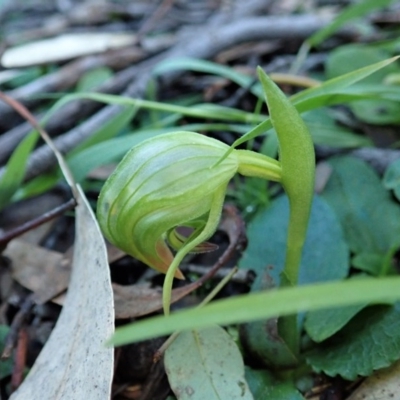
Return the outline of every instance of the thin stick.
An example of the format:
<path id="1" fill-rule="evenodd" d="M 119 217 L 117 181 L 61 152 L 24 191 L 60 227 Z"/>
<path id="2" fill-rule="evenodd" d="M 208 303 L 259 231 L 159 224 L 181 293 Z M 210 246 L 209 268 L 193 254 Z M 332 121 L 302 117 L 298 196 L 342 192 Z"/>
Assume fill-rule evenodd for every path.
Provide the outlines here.
<path id="1" fill-rule="evenodd" d="M 44 223 L 49 221 L 53 219 L 58 216 L 62 215 L 66 211 L 72 209 L 76 206 L 76 202 L 74 197 L 66 202 L 43 214 L 23 224 L 0 235 L 0 248 L 5 245 L 13 239 L 28 231 L 37 227 Z"/>

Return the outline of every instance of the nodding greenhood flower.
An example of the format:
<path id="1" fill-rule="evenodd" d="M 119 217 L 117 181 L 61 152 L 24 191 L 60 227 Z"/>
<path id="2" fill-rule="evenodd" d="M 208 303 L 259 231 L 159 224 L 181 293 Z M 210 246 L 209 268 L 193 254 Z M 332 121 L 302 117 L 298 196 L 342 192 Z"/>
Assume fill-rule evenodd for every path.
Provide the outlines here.
<path id="1" fill-rule="evenodd" d="M 160 272 L 166 273 L 170 267 L 175 269 L 174 274 L 176 278 L 184 278 L 178 267 L 180 262 L 187 253 L 207 251 L 213 246 L 205 242 L 217 229 L 227 186 L 231 178 L 238 172 L 244 175 L 258 176 L 266 179 L 280 181 L 281 171 L 278 161 L 247 150 L 233 150 L 224 158 L 229 148 L 226 144 L 193 132 L 180 131 L 161 135 L 142 142 L 130 150 L 104 185 L 100 194 L 97 213 L 100 226 L 107 239 L 116 246 Z M 187 238 L 177 231 L 177 227 L 188 227 L 193 230 Z M 174 259 L 170 247 L 178 251 Z"/>

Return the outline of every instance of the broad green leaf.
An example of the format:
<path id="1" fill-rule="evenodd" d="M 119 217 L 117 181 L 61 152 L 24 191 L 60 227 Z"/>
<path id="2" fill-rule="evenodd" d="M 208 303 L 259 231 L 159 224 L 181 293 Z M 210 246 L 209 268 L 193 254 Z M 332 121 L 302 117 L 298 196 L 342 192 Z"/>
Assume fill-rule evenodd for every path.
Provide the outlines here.
<path id="1" fill-rule="evenodd" d="M 375 171 L 364 162 L 348 156 L 333 158 L 329 162 L 333 168 L 332 174 L 324 190 L 323 197 L 335 211 L 342 225 L 346 239 L 352 251 L 355 255 L 366 253 L 380 255 L 383 261 L 388 251 L 400 245 L 400 208 L 391 198 L 390 193 L 385 190 Z"/>
<path id="2" fill-rule="evenodd" d="M 349 250 L 344 240 L 340 224 L 331 208 L 317 195 L 314 200 L 300 268 L 300 283 L 308 283 L 329 280 L 342 279 L 347 276 L 349 268 Z M 265 290 L 265 282 L 273 281 L 275 285 L 279 285 L 279 277 L 283 267 L 286 242 L 287 221 L 289 212 L 287 198 L 282 196 L 275 200 L 270 207 L 258 213 L 253 219 L 248 226 L 247 232 L 249 243 L 238 266 L 245 268 L 250 268 L 256 271 L 257 277 L 251 290 Z M 277 334 L 268 334 L 274 326 L 272 321 L 249 323 L 244 329 L 246 343 L 253 353 L 267 365 L 279 363 L 283 365 L 293 363 L 284 345 Z"/>
<path id="3" fill-rule="evenodd" d="M 357 18 L 361 17 L 378 8 L 382 8 L 392 3 L 393 0 L 362 0 L 347 7 L 329 24 L 312 35 L 312 36 L 306 40 L 310 47 L 317 46 L 337 31 L 341 27 L 348 22 Z"/>
<path id="4" fill-rule="evenodd" d="M 386 170 L 383 179 L 383 183 L 385 188 L 391 190 L 393 190 L 394 194 L 399 201 L 400 199 L 400 159 L 399 159 L 390 164 L 388 168 Z"/>
<path id="5" fill-rule="evenodd" d="M 216 301 L 202 308 L 185 310 L 174 313 L 167 317 L 161 316 L 135 322 L 117 329 L 109 343 L 117 346 L 167 334 L 177 331 L 207 327 L 216 324 L 222 325 L 247 322 L 279 316 L 294 314 L 300 312 L 368 303 L 390 303 L 400 300 L 400 277 L 391 277 L 384 278 L 375 278 L 318 284 L 288 288 L 274 289 L 267 291 L 237 296 L 233 298 Z"/>
<path id="6" fill-rule="evenodd" d="M 344 379 L 353 380 L 360 376 L 368 376 L 375 370 L 389 366 L 393 362 L 400 359 L 400 307 L 398 303 L 394 307 L 380 306 L 370 307 L 364 310 L 358 315 L 341 331 L 331 339 L 325 342 L 307 356 L 307 362 L 318 372 L 322 371 L 330 376 L 341 375 Z"/>
<path id="7" fill-rule="evenodd" d="M 349 86 L 363 79 L 396 61 L 399 57 L 392 58 L 376 63 L 329 80 L 318 86 L 302 91 L 295 95 L 291 96 L 290 100 L 296 107 L 299 112 L 303 112 L 328 105 L 341 103 L 354 100 L 360 98 L 360 95 L 351 95 L 342 94 L 343 90 Z M 269 117 L 239 139 L 234 142 L 233 147 L 236 147 L 245 142 L 265 133 L 272 127 Z"/>
<path id="8" fill-rule="evenodd" d="M 380 253 L 373 253 L 365 252 L 358 254 L 353 257 L 351 262 L 352 266 L 370 274 L 378 276 L 379 275 L 385 275 L 388 273 L 395 273 L 392 263 L 393 257 L 397 250 L 397 245 L 389 249 L 384 256 Z"/>
<path id="9" fill-rule="evenodd" d="M 263 321 L 257 321 L 241 325 L 239 330 L 241 343 L 247 355 L 251 358 L 252 362 L 269 367 L 273 370 L 284 369 L 294 367 L 298 364 L 298 359 L 291 350 L 280 333 L 278 327 L 278 318 L 273 318 Z"/>
<path id="10" fill-rule="evenodd" d="M 330 337 L 341 329 L 360 311 L 367 305 L 363 304 L 351 306 L 325 310 L 314 311 L 307 314 L 304 327 L 308 335 L 316 342 L 320 342 Z"/>
<path id="11" fill-rule="evenodd" d="M 244 376 L 244 366 L 241 354 L 235 343 L 226 331 L 218 325 L 205 329 L 181 332 L 167 349 L 164 358 L 164 364 L 170 385 L 178 400 L 222 400 L 229 399 L 252 400 L 253 398 Z"/>
<path id="12" fill-rule="evenodd" d="M 245 373 L 246 378 L 251 391 L 254 397 L 254 400 L 304 400 L 304 398 L 295 387 L 290 379 L 286 380 L 279 380 L 272 375 L 268 370 L 255 370 L 250 368 L 246 368 Z"/>
<path id="13" fill-rule="evenodd" d="M 308 335 L 316 342 L 320 342 L 332 336 L 345 326 L 357 313 L 368 305 L 367 303 L 357 305 L 331 309 L 308 312 L 305 319 L 304 327 Z M 353 275 L 348 279 L 361 279 L 365 278 L 365 274 L 359 274 Z"/>
<path id="14" fill-rule="evenodd" d="M 349 267 L 349 252 L 347 244 L 344 240 L 341 227 L 335 214 L 326 202 L 319 197 L 315 195 L 312 208 L 309 225 L 300 268 L 300 280 L 301 284 L 341 279 L 347 276 Z M 289 209 L 286 195 L 275 199 L 269 208 L 260 211 L 248 225 L 247 232 L 249 244 L 239 263 L 239 268 L 249 268 L 257 272 L 257 277 L 251 290 L 260 290 L 263 286 L 263 281 L 268 280 L 268 276 L 274 281 L 275 285 L 279 285 L 279 276 L 283 268 L 286 242 L 286 234 L 288 222 Z"/>
<path id="15" fill-rule="evenodd" d="M 21 185 L 24 179 L 27 160 L 36 143 L 38 138 L 38 132 L 33 132 L 24 138 L 14 151 L 8 162 L 4 173 L 0 180 L 0 209 L 1 209 L 8 204 L 13 196 Z"/>

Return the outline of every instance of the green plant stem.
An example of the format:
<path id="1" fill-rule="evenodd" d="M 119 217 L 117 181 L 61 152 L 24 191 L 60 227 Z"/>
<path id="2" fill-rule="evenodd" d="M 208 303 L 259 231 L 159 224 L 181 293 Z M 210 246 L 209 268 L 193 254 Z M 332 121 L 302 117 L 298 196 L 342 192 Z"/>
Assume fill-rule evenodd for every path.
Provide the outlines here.
<path id="1" fill-rule="evenodd" d="M 286 255 L 284 269 L 281 275 L 281 287 L 295 287 L 298 283 L 298 278 L 304 240 L 305 240 L 308 217 L 306 222 L 304 222 L 304 213 L 301 209 L 297 211 L 296 199 L 290 198 L 290 215 L 288 231 Z M 298 356 L 300 349 L 300 331 L 296 314 L 279 319 L 278 323 L 278 327 L 280 334 L 285 340 L 287 344 L 294 354 L 296 356 Z"/>
<path id="2" fill-rule="evenodd" d="M 245 176 L 258 177 L 267 180 L 277 181 L 281 181 L 282 173 L 280 163 L 276 160 L 267 156 L 247 150 L 234 150 L 238 157 L 239 161 L 239 165 L 238 172 Z"/>
<path id="3" fill-rule="evenodd" d="M 222 210 L 226 189 L 223 185 L 215 194 L 208 217 L 207 222 L 199 235 L 194 239 L 180 249 L 176 254 L 173 261 L 169 267 L 164 280 L 163 289 L 163 308 L 165 316 L 170 314 L 170 309 L 172 285 L 175 274 L 180 264 L 185 256 L 198 245 L 206 240 L 216 231 Z"/>
<path id="4" fill-rule="evenodd" d="M 200 308 L 208 304 L 222 289 L 231 279 L 235 275 L 239 268 L 235 267 L 217 284 L 217 285 L 203 300 L 196 308 Z M 181 331 L 176 331 L 169 337 L 157 351 L 154 357 L 155 361 L 162 357 L 163 354 L 166 350 L 177 337 Z"/>

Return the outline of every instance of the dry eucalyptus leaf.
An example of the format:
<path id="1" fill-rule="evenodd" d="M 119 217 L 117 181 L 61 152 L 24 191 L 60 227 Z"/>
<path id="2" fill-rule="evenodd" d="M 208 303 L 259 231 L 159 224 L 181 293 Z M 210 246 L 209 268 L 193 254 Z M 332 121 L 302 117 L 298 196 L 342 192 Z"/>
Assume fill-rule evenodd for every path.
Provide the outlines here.
<path id="1" fill-rule="evenodd" d="M 115 310 L 115 315 L 116 319 L 120 319 L 133 318 L 146 315 L 162 309 L 163 305 L 161 288 L 150 288 L 144 285 L 134 285 L 124 286 L 113 283 Z M 171 303 L 174 303 L 189 294 L 201 285 L 197 282 L 192 283 L 172 290 L 171 299 Z"/>
<path id="2" fill-rule="evenodd" d="M 400 360 L 390 367 L 379 370 L 365 380 L 347 400 L 379 400 L 400 399 Z"/>
<path id="3" fill-rule="evenodd" d="M 12 268 L 13 278 L 23 286 L 35 293 L 35 300 L 39 303 L 43 303 L 51 299 L 66 289 L 70 278 L 70 259 L 61 253 L 43 248 L 18 239 L 15 239 L 9 243 L 3 254 L 9 257 L 12 261 Z"/>
<path id="4" fill-rule="evenodd" d="M 113 369 L 113 349 L 105 347 L 104 343 L 114 332 L 114 316 L 112 292 L 106 250 L 103 239 L 94 216 L 80 188 L 78 192 L 76 215 L 76 238 L 71 279 L 65 303 L 54 330 L 24 382 L 16 392 L 11 396 L 12 400 L 40 399 L 45 400 L 62 400 L 79 399 L 102 400 L 110 398 Z"/>
<path id="5" fill-rule="evenodd" d="M 108 50 L 123 47 L 133 44 L 136 40 L 136 35 L 131 34 L 113 33 L 100 33 L 76 33 L 66 34 L 52 38 L 29 43 L 8 49 L 4 53 L 1 60 L 2 66 L 6 68 L 14 68 L 45 64 L 62 61 L 82 56 L 104 52 Z"/>
<path id="6" fill-rule="evenodd" d="M 62 305 L 65 297 L 63 293 L 67 288 L 70 278 L 71 271 L 72 247 L 64 254 L 54 251 L 26 242 L 25 240 L 15 239 L 9 243 L 3 254 L 12 260 L 12 275 L 15 280 L 23 286 L 35 293 L 35 302 L 41 304 L 51 300 L 56 303 Z M 107 243 L 107 250 L 109 263 L 110 263 L 120 258 L 126 254 L 114 246 Z"/>

